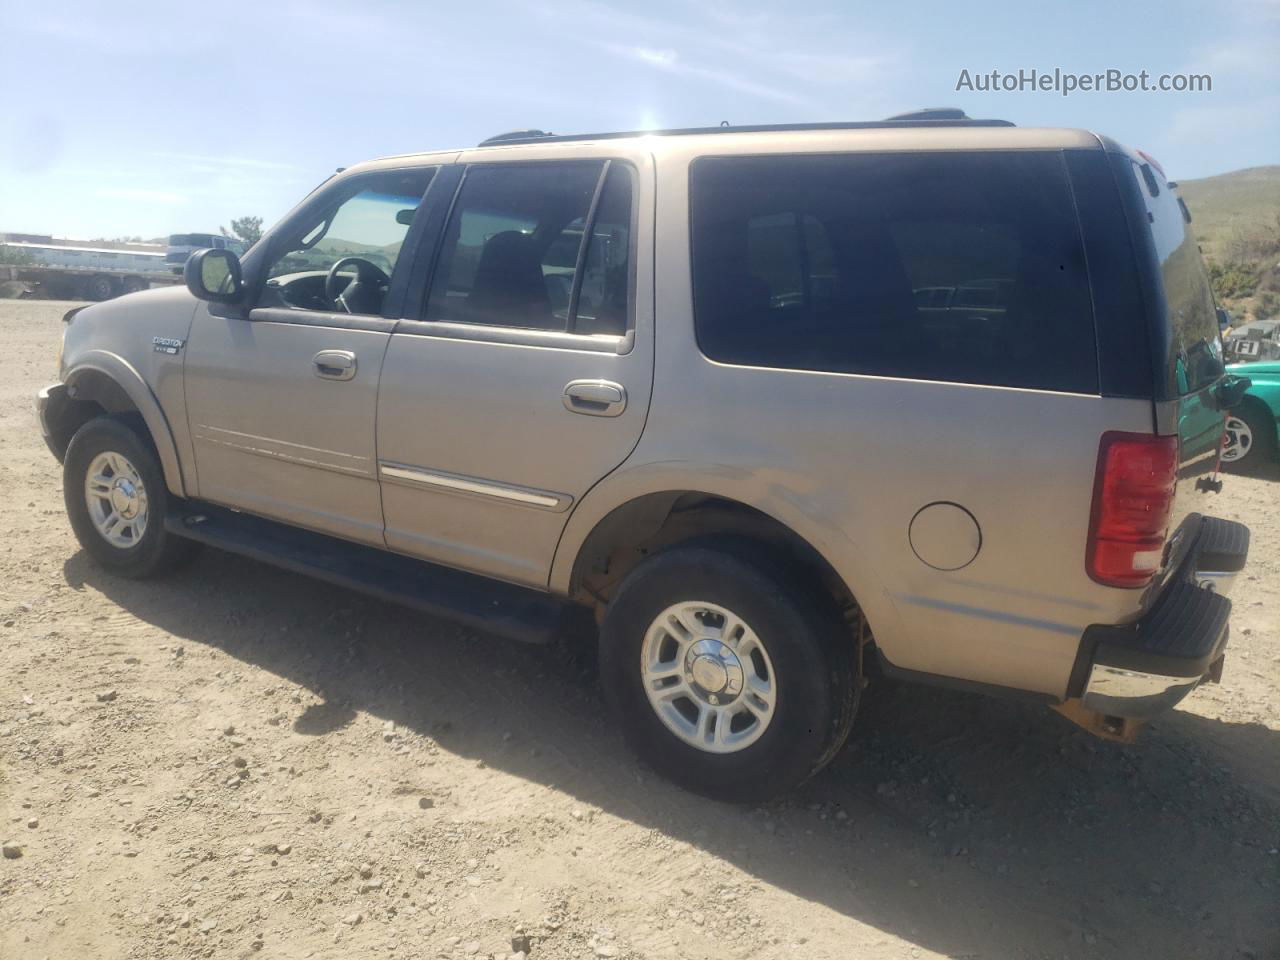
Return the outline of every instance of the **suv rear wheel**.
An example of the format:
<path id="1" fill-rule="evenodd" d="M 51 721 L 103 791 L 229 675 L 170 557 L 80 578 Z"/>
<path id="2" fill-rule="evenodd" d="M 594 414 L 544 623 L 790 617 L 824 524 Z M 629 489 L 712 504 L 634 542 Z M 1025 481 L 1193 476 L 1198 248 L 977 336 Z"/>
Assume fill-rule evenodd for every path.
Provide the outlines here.
<path id="1" fill-rule="evenodd" d="M 102 416 L 85 423 L 71 438 L 64 461 L 64 498 L 71 525 L 82 547 L 105 569 L 125 577 L 142 578 L 173 570 L 193 554 L 197 544 L 166 531 L 164 524 L 169 498 L 158 459 L 150 444 L 120 419 Z"/>
<path id="2" fill-rule="evenodd" d="M 633 748 L 659 772 L 690 790 L 728 801 L 756 801 L 784 793 L 820 770 L 842 746 L 852 723 L 859 688 L 853 640 L 831 602 L 766 556 L 740 550 L 697 546 L 671 548 L 639 564 L 621 584 L 609 607 L 602 627 L 600 665 L 603 689 Z"/>

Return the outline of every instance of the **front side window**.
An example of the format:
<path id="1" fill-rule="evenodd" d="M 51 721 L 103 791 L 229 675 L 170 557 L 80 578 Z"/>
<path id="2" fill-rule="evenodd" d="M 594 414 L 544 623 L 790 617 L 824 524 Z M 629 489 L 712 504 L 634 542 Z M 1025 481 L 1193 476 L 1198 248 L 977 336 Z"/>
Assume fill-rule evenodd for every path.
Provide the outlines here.
<path id="1" fill-rule="evenodd" d="M 695 162 L 691 177 L 695 322 L 699 345 L 709 358 L 730 363 L 1096 393 L 1098 378 L 1091 300 L 1081 241 L 1061 155 L 1025 152 L 710 158 Z"/>
<path id="2" fill-rule="evenodd" d="M 408 171 L 395 171 L 352 179 L 309 216 L 292 227 L 286 238 L 273 244 L 273 257 L 258 305 L 379 316 L 406 234 L 434 173 L 434 167 Z"/>
<path id="3" fill-rule="evenodd" d="M 446 229 L 425 312 L 425 320 L 587 333 L 623 333 L 627 305 L 631 193 L 629 172 L 623 167 L 598 161 L 573 161 L 560 163 L 482 164 L 468 169 Z"/>

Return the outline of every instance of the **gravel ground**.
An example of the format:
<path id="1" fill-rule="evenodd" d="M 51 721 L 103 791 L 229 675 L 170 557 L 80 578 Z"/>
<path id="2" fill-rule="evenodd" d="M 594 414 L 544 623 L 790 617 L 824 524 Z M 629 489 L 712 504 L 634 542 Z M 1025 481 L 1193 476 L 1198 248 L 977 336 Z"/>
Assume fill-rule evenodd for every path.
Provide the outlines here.
<path id="1" fill-rule="evenodd" d="M 62 303 L 0 301 L 0 490 L 0 840 L 0 958 L 503 957 L 527 946 L 531 958 L 1028 957 L 1280 958 L 1280 479 L 1228 478 L 1219 513 L 1254 527 L 1253 560 L 1238 591 L 1224 684 L 1201 689 L 1130 747 L 1098 742 L 1045 709 L 923 688 L 873 685 L 851 744 L 825 774 L 786 800 L 760 808 L 729 807 L 683 794 L 640 767 L 605 720 L 589 657 L 570 647 L 531 648 L 508 644 L 242 559 L 207 550 L 191 568 L 168 580 L 136 584 L 102 574 L 75 545 L 62 511 L 59 468 L 44 448 L 31 414 L 31 394 L 51 379 Z"/>

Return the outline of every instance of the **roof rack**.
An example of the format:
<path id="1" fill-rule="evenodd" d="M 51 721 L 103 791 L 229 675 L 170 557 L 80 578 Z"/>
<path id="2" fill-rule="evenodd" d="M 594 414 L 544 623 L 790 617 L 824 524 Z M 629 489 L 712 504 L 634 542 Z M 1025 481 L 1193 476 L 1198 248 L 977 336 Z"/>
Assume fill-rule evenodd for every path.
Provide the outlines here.
<path id="1" fill-rule="evenodd" d="M 886 118 L 887 121 L 971 121 L 961 108 L 924 108 L 899 114 Z"/>
<path id="2" fill-rule="evenodd" d="M 556 135 L 538 130 L 514 131 L 491 137 L 481 142 L 478 146 L 632 138 L 643 136 L 676 136 L 739 133 L 780 132 L 890 128 L 933 127 L 1010 127 L 1015 125 L 1010 121 L 995 119 L 973 119 L 957 108 L 927 108 L 921 110 L 895 115 L 880 121 L 852 121 L 732 126 L 725 122 L 718 126 L 562 135 Z"/>
<path id="3" fill-rule="evenodd" d="M 479 147 L 511 142 L 525 142 L 556 137 L 552 133 L 536 129 L 527 129 L 502 133 L 488 138 L 480 142 Z"/>

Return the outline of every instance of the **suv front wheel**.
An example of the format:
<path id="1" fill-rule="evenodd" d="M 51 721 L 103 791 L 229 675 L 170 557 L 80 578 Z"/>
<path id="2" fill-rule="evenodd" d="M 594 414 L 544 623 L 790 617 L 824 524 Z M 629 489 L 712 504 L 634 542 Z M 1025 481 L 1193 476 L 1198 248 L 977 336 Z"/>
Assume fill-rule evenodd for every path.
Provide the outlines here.
<path id="1" fill-rule="evenodd" d="M 1269 410 L 1261 404 L 1250 401 L 1229 412 L 1225 426 L 1226 441 L 1223 447 L 1221 457 L 1224 468 L 1241 473 L 1262 470 L 1275 454 L 1276 433 Z"/>
<path id="2" fill-rule="evenodd" d="M 632 747 L 657 771 L 689 789 L 724 801 L 757 801 L 787 792 L 822 768 L 844 743 L 859 699 L 854 640 L 831 600 L 766 555 L 738 549 L 696 546 L 671 548 L 644 561 L 627 576 L 610 603 L 601 631 L 600 669 L 604 692 Z"/>
<path id="3" fill-rule="evenodd" d="M 71 525 L 82 547 L 102 566 L 113 573 L 132 578 L 143 578 L 174 570 L 196 551 L 196 543 L 168 532 L 164 526 L 169 496 L 158 459 L 150 444 L 121 419 L 103 415 L 84 424 L 71 439 L 64 461 L 64 498 Z"/>

